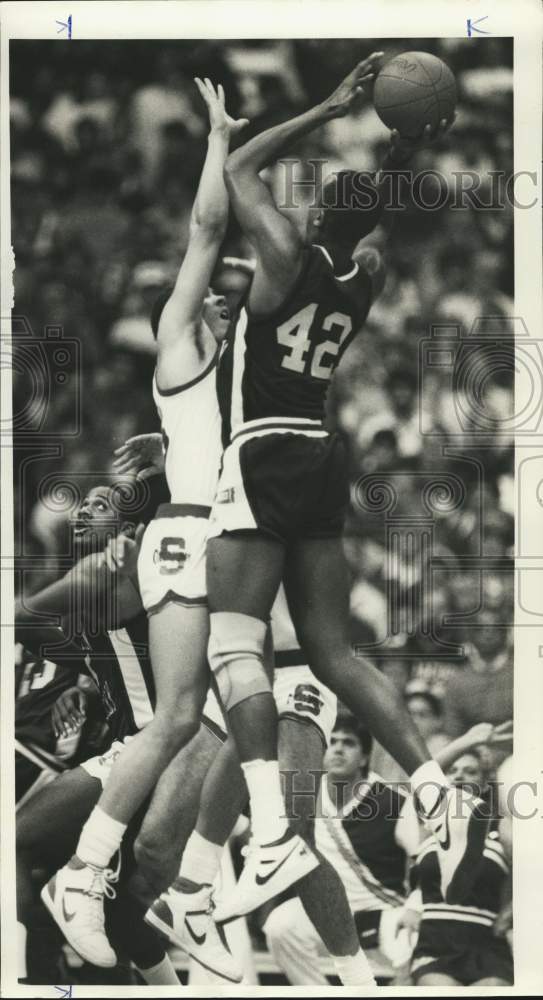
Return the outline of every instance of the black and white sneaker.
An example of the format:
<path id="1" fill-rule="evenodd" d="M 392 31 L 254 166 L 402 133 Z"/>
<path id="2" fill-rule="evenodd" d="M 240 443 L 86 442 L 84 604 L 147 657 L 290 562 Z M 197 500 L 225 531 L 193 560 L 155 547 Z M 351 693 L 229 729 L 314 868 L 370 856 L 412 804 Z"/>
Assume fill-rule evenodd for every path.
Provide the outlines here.
<path id="1" fill-rule="evenodd" d="M 253 911 L 298 881 L 318 866 L 319 860 L 299 835 L 288 829 L 280 840 L 264 845 L 251 844 L 243 850 L 246 860 L 241 876 L 235 888 L 223 901 L 218 903 L 214 915 L 215 920 L 219 923 L 226 922 Z"/>
<path id="2" fill-rule="evenodd" d="M 218 976 L 230 982 L 239 983 L 243 977 L 243 972 L 223 941 L 213 919 L 212 887 L 206 885 L 194 893 L 183 892 L 176 888 L 176 882 L 154 902 L 145 915 L 145 921 L 169 941 L 179 947 L 203 967 Z"/>

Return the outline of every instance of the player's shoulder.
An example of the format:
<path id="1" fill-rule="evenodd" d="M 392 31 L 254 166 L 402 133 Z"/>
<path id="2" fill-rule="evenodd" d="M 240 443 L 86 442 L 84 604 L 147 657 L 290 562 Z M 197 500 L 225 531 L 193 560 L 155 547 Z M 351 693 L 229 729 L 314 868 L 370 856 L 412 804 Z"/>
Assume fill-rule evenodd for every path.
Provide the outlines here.
<path id="1" fill-rule="evenodd" d="M 330 249 L 316 243 L 312 248 L 316 265 L 320 267 L 334 283 L 337 292 L 355 304 L 360 313 L 367 314 L 372 303 L 380 290 L 375 283 L 378 267 L 372 267 L 365 254 L 353 257 L 348 254 L 339 254 L 332 256 Z"/>

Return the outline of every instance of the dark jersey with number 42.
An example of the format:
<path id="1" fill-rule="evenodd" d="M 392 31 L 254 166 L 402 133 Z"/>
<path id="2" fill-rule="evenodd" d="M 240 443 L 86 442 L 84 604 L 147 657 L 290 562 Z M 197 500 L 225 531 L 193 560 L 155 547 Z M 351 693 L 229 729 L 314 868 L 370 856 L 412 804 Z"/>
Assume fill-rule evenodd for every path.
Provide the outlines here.
<path id="1" fill-rule="evenodd" d="M 271 418 L 292 418 L 296 421 L 323 421 L 329 381 L 342 356 L 363 323 L 371 306 L 371 279 L 355 264 L 344 276 L 335 276 L 332 259 L 323 247 L 314 245 L 305 249 L 301 273 L 282 306 L 272 313 L 260 318 L 246 309 L 241 314 L 234 333 L 220 360 L 218 379 L 218 392 L 223 420 L 224 444 L 245 422 Z"/>

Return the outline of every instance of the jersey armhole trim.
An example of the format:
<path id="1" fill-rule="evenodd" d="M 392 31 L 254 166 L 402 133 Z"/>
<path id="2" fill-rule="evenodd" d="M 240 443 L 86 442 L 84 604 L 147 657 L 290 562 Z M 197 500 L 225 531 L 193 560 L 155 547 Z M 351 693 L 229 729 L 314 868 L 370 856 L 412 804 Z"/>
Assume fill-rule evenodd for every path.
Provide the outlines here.
<path id="1" fill-rule="evenodd" d="M 346 274 L 341 276 L 335 275 L 336 280 L 343 282 L 347 281 L 351 279 L 358 274 L 359 270 L 359 265 L 356 261 L 351 271 Z"/>
<path id="2" fill-rule="evenodd" d="M 160 396 L 166 397 L 180 393 L 191 388 L 206 377 L 217 365 L 219 353 L 219 348 L 218 346 L 211 360 L 204 370 L 190 381 L 168 389 L 161 389 L 157 381 L 156 368 L 154 374 L 154 381 L 157 392 Z"/>
<path id="3" fill-rule="evenodd" d="M 334 262 L 328 250 L 322 244 L 313 244 L 313 246 L 321 251 L 332 268 L 333 272 L 333 277 L 335 280 L 343 282 L 352 279 L 359 271 L 359 266 L 357 262 L 353 262 L 353 268 L 347 273 L 340 276 L 335 274 L 334 268 L 335 268 Z"/>

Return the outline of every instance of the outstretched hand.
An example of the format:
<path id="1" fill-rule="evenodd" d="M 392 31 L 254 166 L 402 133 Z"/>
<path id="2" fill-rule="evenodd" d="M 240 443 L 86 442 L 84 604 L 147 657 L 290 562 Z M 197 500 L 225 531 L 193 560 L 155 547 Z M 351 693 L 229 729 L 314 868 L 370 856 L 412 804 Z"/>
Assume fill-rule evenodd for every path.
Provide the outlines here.
<path id="1" fill-rule="evenodd" d="M 207 106 L 210 124 L 210 132 L 223 132 L 228 135 L 237 133 L 247 125 L 249 120 L 245 118 L 235 119 L 228 114 L 225 107 L 225 96 L 223 87 L 220 83 L 216 91 L 209 78 L 202 79 L 195 77 L 195 82 L 201 95 Z"/>
<path id="2" fill-rule="evenodd" d="M 444 136 L 454 123 L 456 116 L 455 114 L 449 119 L 445 118 L 441 119 L 437 127 L 433 129 L 431 124 L 426 124 L 421 134 L 416 137 L 412 137 L 402 136 L 398 130 L 392 130 L 390 138 L 391 154 L 392 158 L 406 160 L 419 151 L 433 144 Z"/>
<path id="3" fill-rule="evenodd" d="M 370 97 L 374 80 L 381 68 L 384 56 L 384 52 L 374 52 L 366 59 L 358 63 L 348 76 L 343 80 L 332 94 L 323 102 L 323 106 L 335 117 L 345 116 L 360 95 L 365 93 Z"/>
<path id="4" fill-rule="evenodd" d="M 164 473 L 164 455 L 161 433 L 151 433 L 133 436 L 114 451 L 113 470 L 118 475 L 135 475 L 139 480 L 144 480 L 154 475 Z"/>
<path id="5" fill-rule="evenodd" d="M 137 563 L 142 540 L 146 525 L 142 523 L 137 526 L 133 539 L 124 533 L 119 533 L 116 537 L 110 538 L 104 551 L 104 557 L 106 565 L 110 572 L 121 578 L 127 577 L 132 578 L 137 577 Z"/>
<path id="6" fill-rule="evenodd" d="M 475 747 L 484 745 L 489 746 L 497 746 L 512 743 L 513 737 L 513 720 L 507 720 L 506 722 L 496 725 L 484 722 L 478 723 L 469 729 L 464 735 L 464 739 L 467 747 Z"/>

